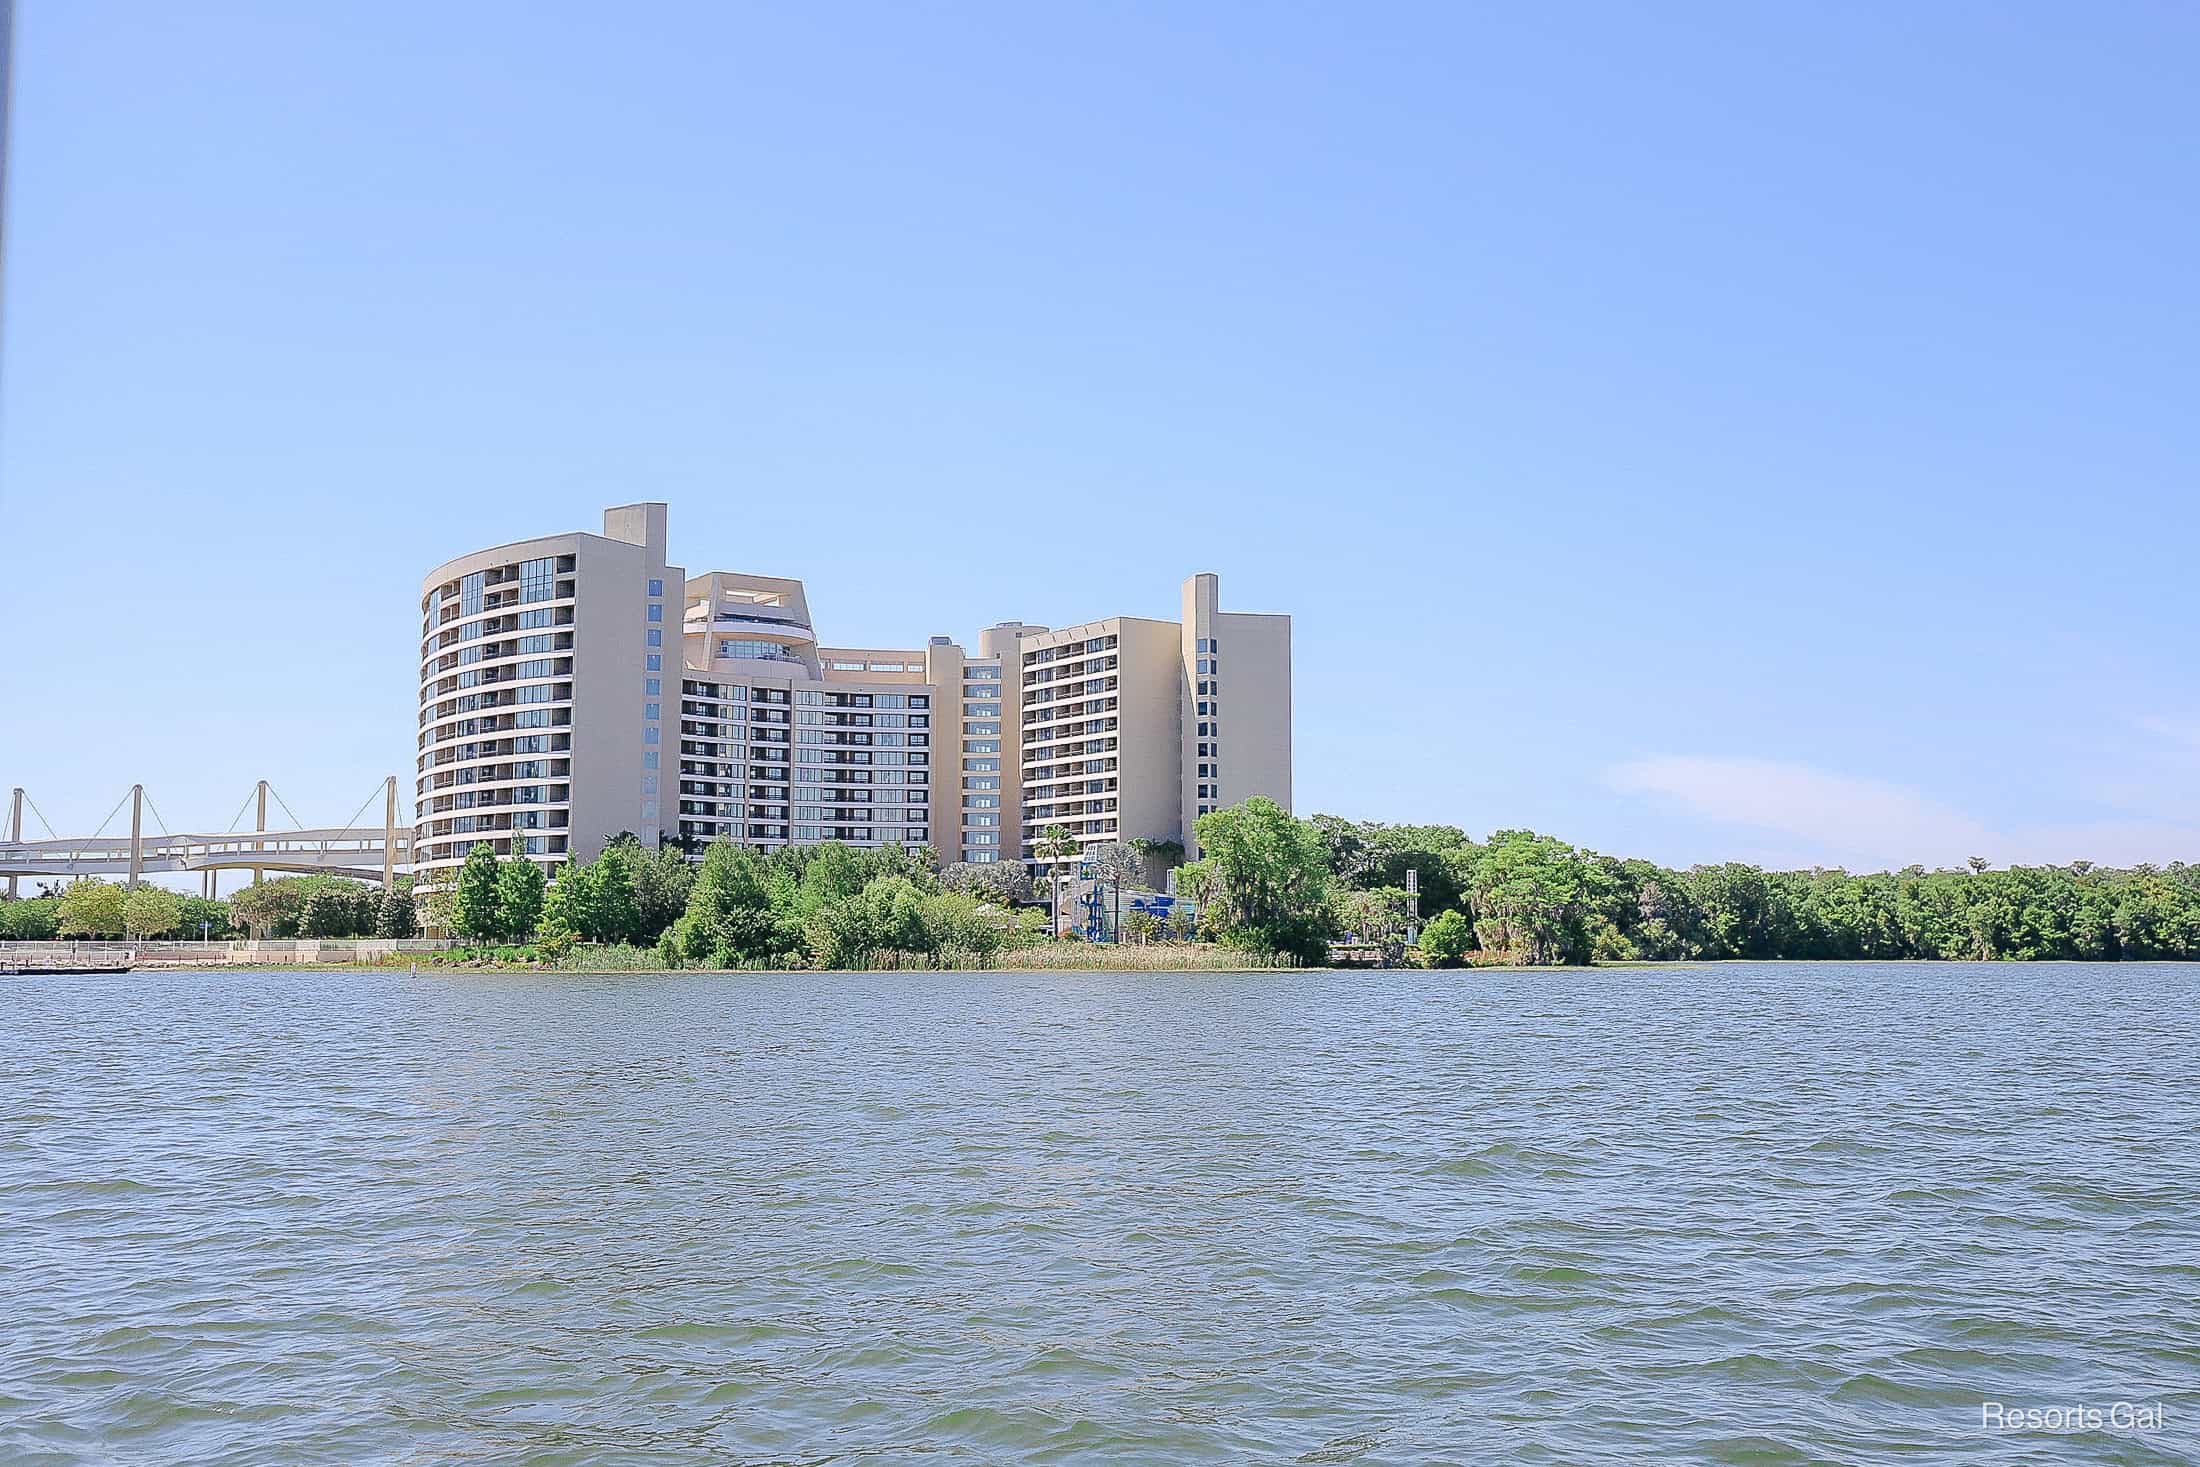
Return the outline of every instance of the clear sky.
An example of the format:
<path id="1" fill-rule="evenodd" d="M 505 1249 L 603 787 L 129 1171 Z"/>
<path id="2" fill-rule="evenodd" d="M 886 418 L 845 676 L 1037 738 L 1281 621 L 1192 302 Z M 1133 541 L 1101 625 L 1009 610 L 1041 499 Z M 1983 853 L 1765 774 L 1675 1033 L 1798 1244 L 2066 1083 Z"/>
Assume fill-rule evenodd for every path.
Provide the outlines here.
<path id="1" fill-rule="evenodd" d="M 0 774 L 78 831 L 143 778 L 169 826 L 222 828 L 263 773 L 307 821 L 338 821 L 412 757 L 419 577 L 452 554 L 597 522 L 606 503 L 669 500 L 675 560 L 802 577 L 828 641 L 889 646 L 994 623 L 1173 614 L 1184 574 L 1219 571 L 1225 606 L 1295 615 L 1299 809 L 1489 829 L 1526 824 L 1617 854 L 1791 864 L 2200 858 L 2200 701 L 2195 604 L 2200 314 L 2200 11 L 2188 5 L 927 5 L 24 2 L 19 26 L 0 481 Z"/>

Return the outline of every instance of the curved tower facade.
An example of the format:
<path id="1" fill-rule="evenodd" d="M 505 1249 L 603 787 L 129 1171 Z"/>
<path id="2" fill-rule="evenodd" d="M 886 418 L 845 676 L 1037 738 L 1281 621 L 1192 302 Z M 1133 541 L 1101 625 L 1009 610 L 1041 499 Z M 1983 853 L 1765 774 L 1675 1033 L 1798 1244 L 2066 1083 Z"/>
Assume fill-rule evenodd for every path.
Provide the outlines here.
<path id="1" fill-rule="evenodd" d="M 526 856 L 552 868 L 568 858 L 591 859 L 613 835 L 630 831 L 653 847 L 660 836 L 665 705 L 679 701 L 683 572 L 666 564 L 666 506 L 649 502 L 605 511 L 603 534 L 563 534 L 480 550 L 437 567 L 422 582 L 422 623 L 415 803 L 415 876 L 421 892 L 444 886 L 475 844 L 486 842 L 501 856 Z"/>

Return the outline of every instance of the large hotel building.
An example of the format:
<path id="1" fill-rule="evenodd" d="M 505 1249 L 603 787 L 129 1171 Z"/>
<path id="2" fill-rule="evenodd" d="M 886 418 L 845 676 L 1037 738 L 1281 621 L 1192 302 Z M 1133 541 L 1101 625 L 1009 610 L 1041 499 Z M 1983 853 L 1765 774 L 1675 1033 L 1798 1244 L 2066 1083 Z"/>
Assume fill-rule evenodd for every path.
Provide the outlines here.
<path id="1" fill-rule="evenodd" d="M 974 653 L 943 635 L 911 650 L 821 647 L 800 581 L 723 571 L 689 577 L 667 561 L 667 506 L 650 502 L 606 510 L 602 535 L 574 532 L 482 550 L 441 565 L 423 581 L 415 870 L 423 890 L 443 884 L 476 843 L 550 864 L 593 857 L 615 833 L 700 846 L 723 836 L 757 848 L 828 841 L 932 847 L 943 861 L 1026 860 L 1055 825 L 1086 845 L 1139 840 L 1192 844 L 1194 818 L 1256 794 L 1292 802 L 1290 617 L 1221 611 L 1214 574 L 1186 580 L 1177 622 L 1118 616 L 1058 629 L 1008 620 L 981 632 Z"/>

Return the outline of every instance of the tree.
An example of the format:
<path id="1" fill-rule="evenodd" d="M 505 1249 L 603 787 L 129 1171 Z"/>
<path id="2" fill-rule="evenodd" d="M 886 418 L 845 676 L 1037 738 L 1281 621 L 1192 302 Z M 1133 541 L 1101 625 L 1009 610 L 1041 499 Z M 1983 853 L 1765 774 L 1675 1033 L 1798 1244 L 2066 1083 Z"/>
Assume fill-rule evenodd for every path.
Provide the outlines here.
<path id="1" fill-rule="evenodd" d="M 1420 937 L 1419 948 L 1425 960 L 1431 968 L 1447 968 L 1459 966 L 1473 946 L 1474 938 L 1472 927 L 1463 913 L 1456 909 L 1448 909 L 1440 913 L 1425 926 Z"/>
<path id="2" fill-rule="evenodd" d="M 1062 867 L 1077 858 L 1081 847 L 1064 826 L 1057 824 L 1047 828 L 1042 838 L 1034 843 L 1034 856 L 1051 863 L 1049 890 L 1050 930 L 1058 935 L 1062 927 L 1061 898 Z"/>
<path id="3" fill-rule="evenodd" d="M 476 941 L 494 941 L 504 934 L 499 891 L 499 865 L 493 846 L 481 841 L 471 848 L 459 872 L 452 900 L 451 927 L 458 935 Z"/>
<path id="4" fill-rule="evenodd" d="M 1316 963 L 1326 956 L 1329 921 L 1328 894 L 1329 872 L 1321 836 L 1310 822 L 1296 820 L 1269 798 L 1258 796 L 1198 818 L 1195 835 L 1203 854 L 1201 863 L 1212 872 L 1216 930 L 1224 942 L 1255 950 L 1285 953 Z"/>
<path id="5" fill-rule="evenodd" d="M 500 936 L 513 941 L 526 941 L 535 931 L 543 910 L 546 878 L 540 865 L 520 855 L 500 864 L 496 877 L 497 920 Z"/>
<path id="6" fill-rule="evenodd" d="M 386 939 L 410 939 L 419 934 L 418 912 L 410 887 L 410 881 L 406 880 L 381 897 L 377 907 L 373 932 L 375 937 Z"/>
<path id="7" fill-rule="evenodd" d="M 19 941 L 50 941 L 58 932 L 60 900 L 56 895 L 7 901 L 0 899 L 0 939 Z"/>
<path id="8" fill-rule="evenodd" d="M 943 887 L 1006 905 L 1029 901 L 1033 894 L 1033 884 L 1029 870 L 1021 862 L 998 861 L 981 863 L 958 862 L 949 864 L 939 872 L 939 881 Z"/>
<path id="9" fill-rule="evenodd" d="M 219 940 L 231 937 L 235 931 L 230 904 L 219 900 L 195 896 L 184 896 L 180 904 L 181 913 L 178 929 L 182 937 L 188 940 Z"/>
<path id="10" fill-rule="evenodd" d="M 632 877 L 636 915 L 635 929 L 630 941 L 653 944 L 684 912 L 695 878 L 695 869 L 679 846 L 661 846 L 654 851 L 644 852 L 637 847 L 633 856 Z"/>
<path id="11" fill-rule="evenodd" d="M 1493 835 L 1469 868 L 1469 894 L 1481 946 L 1527 964 L 1588 962 L 1594 957 L 1594 916 L 1612 878 L 1596 857 L 1555 839 L 1524 831 L 1500 831 Z"/>
<path id="12" fill-rule="evenodd" d="M 766 857 L 723 838 L 708 846 L 685 912 L 669 933 L 671 949 L 685 960 L 729 967 L 774 961 L 793 950 L 800 932 L 774 900 L 774 870 Z M 791 908 L 790 889 L 785 893 Z"/>
<path id="13" fill-rule="evenodd" d="M 142 885 L 128 890 L 123 903 L 125 932 L 132 938 L 151 939 L 173 931 L 180 925 L 182 918 L 181 904 L 176 894 L 158 886 Z"/>
<path id="14" fill-rule="evenodd" d="M 73 882 L 63 890 L 59 902 L 57 928 L 62 937 L 107 937 L 121 935 L 125 929 L 125 896 L 122 888 L 97 877 L 86 877 Z"/>
<path id="15" fill-rule="evenodd" d="M 336 939 L 356 937 L 370 930 L 379 907 L 379 898 L 373 890 L 356 881 L 330 880 L 316 887 L 306 899 L 298 928 L 303 936 L 319 939 Z"/>
<path id="16" fill-rule="evenodd" d="M 232 897 L 231 907 L 234 920 L 248 928 L 255 938 L 291 939 L 303 932 L 305 906 L 314 894 L 335 882 L 350 886 L 355 884 L 335 877 L 316 875 L 268 879 L 243 888 Z"/>
<path id="17" fill-rule="evenodd" d="M 1387 887 L 1373 890 L 1348 888 L 1332 893 L 1334 923 L 1350 938 L 1376 946 L 1385 966 L 1396 966 L 1402 961 L 1407 924 L 1407 894 L 1403 889 Z"/>

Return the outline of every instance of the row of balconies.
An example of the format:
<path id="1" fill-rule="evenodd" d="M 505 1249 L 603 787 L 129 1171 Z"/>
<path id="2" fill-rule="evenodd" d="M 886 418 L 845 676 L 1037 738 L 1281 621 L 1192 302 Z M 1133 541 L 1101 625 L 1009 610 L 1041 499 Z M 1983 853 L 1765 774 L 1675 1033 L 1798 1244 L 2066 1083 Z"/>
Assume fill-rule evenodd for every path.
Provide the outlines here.
<path id="1" fill-rule="evenodd" d="M 518 725 L 515 714 L 504 714 L 487 717 L 469 717 L 425 731 L 419 741 L 421 747 L 479 735 L 520 732 L 533 733 L 571 727 L 572 712 L 569 706 L 550 710 L 547 724 Z"/>
<path id="2" fill-rule="evenodd" d="M 452 651 L 424 661 L 422 669 L 423 681 L 438 674 L 472 666 L 485 667 L 519 659 L 570 653 L 573 647 L 573 634 L 569 631 L 531 631 L 524 636 L 515 636 L 510 641 L 485 644 L 480 657 L 465 661 L 461 652 Z M 521 650 L 521 644 L 531 637 L 548 637 L 551 645 L 546 649 Z"/>
<path id="3" fill-rule="evenodd" d="M 575 616 L 572 605 L 550 606 L 549 627 L 521 627 L 519 614 L 489 616 L 478 624 L 469 622 L 464 626 L 454 626 L 433 634 L 432 647 L 424 646 L 423 653 L 436 652 L 487 637 L 538 633 L 545 630 L 554 631 L 573 628 Z M 541 609 L 543 604 L 537 603 L 529 609 Z"/>
<path id="4" fill-rule="evenodd" d="M 1103 636 L 1055 647 L 1039 649 L 1023 654 L 1022 665 L 1027 668 L 1076 659 L 1115 649 L 1119 646 L 1119 634 L 1104 634 Z"/>
<path id="5" fill-rule="evenodd" d="M 1026 744 L 1045 741 L 1045 735 L 1033 732 L 1050 725 L 1120 710 L 1119 698 L 1109 697 L 1038 710 L 1026 709 L 1022 722 L 1023 736 Z"/>
<path id="6" fill-rule="evenodd" d="M 1112 654 L 1094 659 L 1081 659 L 1025 672 L 1022 685 L 1026 692 L 1069 679 L 1117 670 L 1120 665 L 1119 658 Z"/>

